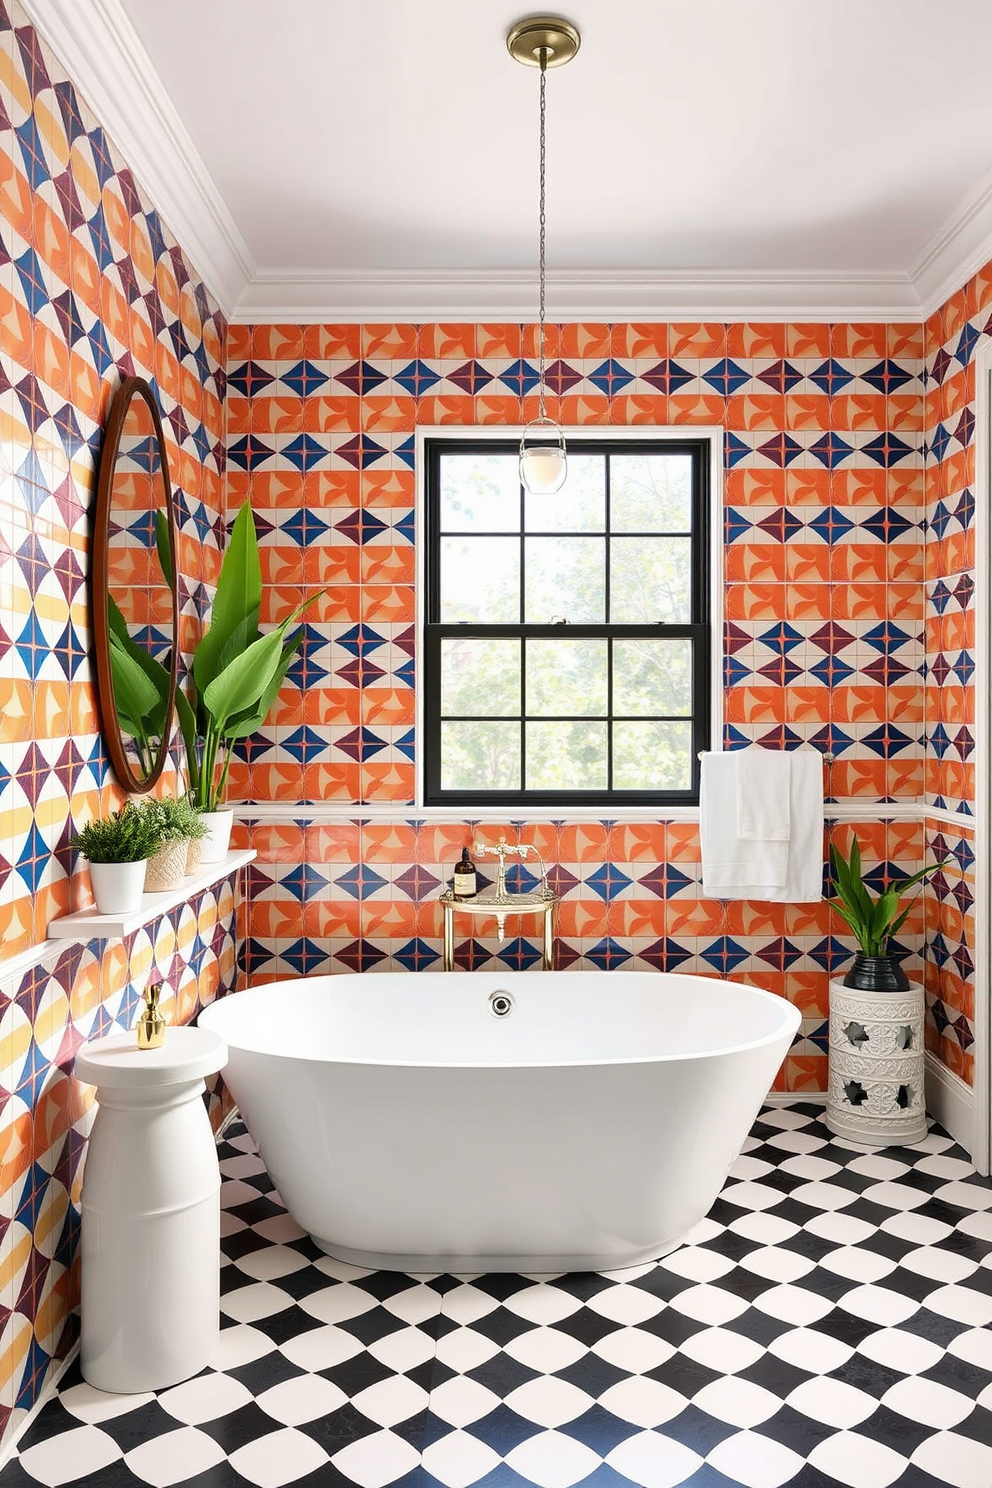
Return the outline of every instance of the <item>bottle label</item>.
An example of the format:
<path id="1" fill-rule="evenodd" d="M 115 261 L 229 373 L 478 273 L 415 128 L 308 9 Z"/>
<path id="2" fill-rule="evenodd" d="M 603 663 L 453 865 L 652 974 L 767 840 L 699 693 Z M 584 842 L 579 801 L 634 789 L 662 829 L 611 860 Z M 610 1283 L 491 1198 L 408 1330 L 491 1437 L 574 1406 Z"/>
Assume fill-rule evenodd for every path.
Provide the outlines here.
<path id="1" fill-rule="evenodd" d="M 476 875 L 474 869 L 465 869 L 460 864 L 455 867 L 453 878 L 453 893 L 455 897 L 461 898 L 472 897 L 476 892 Z"/>

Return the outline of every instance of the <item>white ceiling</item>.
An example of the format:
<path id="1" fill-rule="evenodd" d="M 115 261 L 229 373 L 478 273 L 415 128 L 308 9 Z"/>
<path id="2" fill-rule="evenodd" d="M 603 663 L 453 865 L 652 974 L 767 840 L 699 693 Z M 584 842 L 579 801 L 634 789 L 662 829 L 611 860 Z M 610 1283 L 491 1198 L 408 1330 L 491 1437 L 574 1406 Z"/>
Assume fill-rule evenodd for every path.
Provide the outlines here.
<path id="1" fill-rule="evenodd" d="M 992 5 L 988 0 L 572 0 L 561 10 L 583 33 L 579 56 L 548 78 L 548 220 L 549 314 L 786 312 L 918 315 L 983 258 L 992 226 Z M 122 0 L 27 0 L 48 33 L 155 197 L 148 152 L 171 177 L 171 224 L 186 244 L 177 214 L 198 218 L 192 236 L 212 233 L 218 293 L 246 319 L 260 313 L 532 313 L 535 299 L 538 75 L 508 57 L 503 37 L 527 6 L 506 0 Z M 145 88 L 146 108 L 115 127 L 105 109 L 122 108 L 121 65 Z M 89 40 L 89 59 L 71 55 L 104 24 L 125 62 Z M 176 173 L 177 148 L 189 168 Z"/>

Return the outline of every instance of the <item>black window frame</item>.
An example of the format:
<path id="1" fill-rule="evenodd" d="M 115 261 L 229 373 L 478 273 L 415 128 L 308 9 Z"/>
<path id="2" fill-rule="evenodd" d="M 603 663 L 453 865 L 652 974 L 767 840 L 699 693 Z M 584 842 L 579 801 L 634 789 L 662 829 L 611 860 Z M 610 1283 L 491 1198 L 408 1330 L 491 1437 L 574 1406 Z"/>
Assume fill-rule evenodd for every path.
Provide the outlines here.
<path id="1" fill-rule="evenodd" d="M 650 436 L 624 440 L 590 437 L 569 437 L 569 450 L 578 454 L 685 453 L 693 457 L 692 505 L 691 622 L 643 624 L 577 623 L 567 625 L 568 638 L 690 638 L 692 650 L 692 704 L 691 785 L 684 790 L 446 790 L 441 787 L 441 642 L 451 638 L 562 638 L 562 628 L 559 624 L 480 624 L 440 621 L 440 464 L 443 456 L 517 453 L 518 440 L 485 437 L 427 438 L 424 442 L 425 553 L 423 569 L 425 588 L 421 642 L 423 677 L 420 754 L 424 807 L 493 808 L 671 807 L 699 805 L 700 753 L 710 748 L 712 644 L 711 559 L 711 440 L 707 437 Z M 521 697 L 521 719 L 526 743 L 525 697 Z M 606 719 L 611 734 L 614 720 L 612 713 Z M 521 535 L 523 528 L 523 493 L 521 489 Z M 526 769 L 526 751 L 522 751 L 522 769 Z"/>

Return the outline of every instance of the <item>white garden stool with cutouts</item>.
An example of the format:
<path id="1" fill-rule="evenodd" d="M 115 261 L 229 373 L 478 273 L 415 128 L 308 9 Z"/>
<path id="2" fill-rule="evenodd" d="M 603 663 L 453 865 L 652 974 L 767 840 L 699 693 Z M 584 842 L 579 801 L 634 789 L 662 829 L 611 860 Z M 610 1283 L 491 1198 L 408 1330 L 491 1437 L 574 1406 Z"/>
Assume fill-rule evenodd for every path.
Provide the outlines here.
<path id="1" fill-rule="evenodd" d="M 828 1084 L 826 1125 L 835 1135 L 874 1147 L 920 1142 L 927 1134 L 924 1086 L 924 996 L 922 986 L 911 984 L 907 991 L 880 993 L 846 987 L 841 980 L 830 980 Z"/>

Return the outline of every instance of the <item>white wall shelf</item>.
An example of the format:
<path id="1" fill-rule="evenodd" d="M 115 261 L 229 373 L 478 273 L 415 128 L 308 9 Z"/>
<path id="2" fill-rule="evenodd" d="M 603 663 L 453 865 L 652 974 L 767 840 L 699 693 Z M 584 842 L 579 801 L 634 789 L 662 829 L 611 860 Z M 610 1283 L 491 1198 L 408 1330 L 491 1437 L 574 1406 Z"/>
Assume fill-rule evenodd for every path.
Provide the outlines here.
<path id="1" fill-rule="evenodd" d="M 71 913 L 52 920 L 47 928 L 50 940 L 85 942 L 92 939 L 111 939 L 122 938 L 143 927 L 200 892 L 236 872 L 256 857 L 255 850 L 230 851 L 222 860 L 202 865 L 192 874 L 185 877 L 175 889 L 142 895 L 141 908 L 128 914 L 104 915 L 93 909 Z"/>

